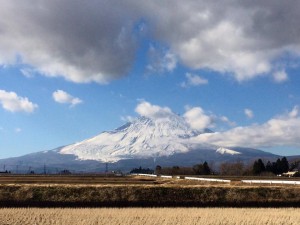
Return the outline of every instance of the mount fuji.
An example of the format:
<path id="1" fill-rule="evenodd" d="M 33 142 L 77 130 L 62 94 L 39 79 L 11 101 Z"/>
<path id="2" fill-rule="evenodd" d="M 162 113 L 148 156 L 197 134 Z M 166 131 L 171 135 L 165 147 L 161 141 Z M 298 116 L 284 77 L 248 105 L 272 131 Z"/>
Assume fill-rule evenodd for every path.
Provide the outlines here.
<path id="1" fill-rule="evenodd" d="M 190 166 L 205 161 L 217 163 L 228 161 L 240 160 L 245 161 L 260 157 L 271 159 L 278 156 L 259 150 L 239 147 L 229 148 L 222 146 L 217 146 L 207 143 L 199 143 L 195 137 L 205 133 L 211 133 L 211 130 L 205 129 L 201 131 L 192 129 L 183 117 L 175 114 L 174 115 L 162 118 L 154 118 L 140 117 L 112 131 L 104 132 L 92 138 L 73 144 L 51 150 L 39 152 L 17 157 L 0 160 L 0 164 L 13 171 L 17 168 L 19 171 L 28 169 L 43 170 L 47 169 L 49 173 L 63 169 L 67 169 L 73 171 L 103 171 L 108 164 L 110 170 L 128 170 L 139 166 L 153 168 L 157 165 L 166 166 Z"/>
<path id="2" fill-rule="evenodd" d="M 65 147 L 60 150 L 60 154 L 74 154 L 81 160 L 95 160 L 107 162 L 116 162 L 123 159 L 142 158 L 153 158 L 173 155 L 177 153 L 185 153 L 194 148 L 199 144 L 191 142 L 190 138 L 194 137 L 202 133 L 196 130 L 192 130 L 183 118 L 174 114 L 172 117 L 155 119 L 141 117 L 111 132 L 104 132 L 97 136 L 87 140 L 71 145 Z M 203 132 L 212 132 L 208 129 Z"/>

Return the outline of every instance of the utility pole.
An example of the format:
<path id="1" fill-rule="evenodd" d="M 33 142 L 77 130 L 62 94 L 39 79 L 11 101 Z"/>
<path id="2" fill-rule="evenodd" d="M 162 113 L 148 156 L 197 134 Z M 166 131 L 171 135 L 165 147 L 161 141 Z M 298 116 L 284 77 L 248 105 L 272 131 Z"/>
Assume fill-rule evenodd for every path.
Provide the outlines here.
<path id="1" fill-rule="evenodd" d="M 108 163 L 106 161 L 105 166 L 105 173 L 107 176 L 108 170 Z"/>
<path id="2" fill-rule="evenodd" d="M 46 165 L 44 163 L 44 175 L 46 175 Z"/>
<path id="3" fill-rule="evenodd" d="M 31 172 L 31 166 L 29 166 L 28 170 L 28 174 L 32 173 Z"/>

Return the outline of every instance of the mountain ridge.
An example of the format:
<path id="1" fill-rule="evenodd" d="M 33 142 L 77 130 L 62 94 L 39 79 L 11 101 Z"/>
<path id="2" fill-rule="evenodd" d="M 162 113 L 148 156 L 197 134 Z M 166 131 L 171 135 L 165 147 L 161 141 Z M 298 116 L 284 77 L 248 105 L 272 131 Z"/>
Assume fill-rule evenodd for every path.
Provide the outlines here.
<path id="1" fill-rule="evenodd" d="M 143 158 L 144 157 L 155 157 L 173 155 L 171 154 L 178 153 L 187 152 L 194 147 L 195 143 L 189 142 L 189 139 L 202 133 L 204 133 L 190 128 L 184 119 L 179 116 L 175 115 L 171 117 L 160 119 L 153 119 L 145 117 L 141 117 L 114 130 L 104 132 L 96 136 L 63 148 L 60 152 L 62 154 L 73 154 L 84 160 L 88 159 L 97 160 L 108 162 L 115 162 L 124 159 L 129 159 L 133 157 Z"/>
<path id="2" fill-rule="evenodd" d="M 112 131 L 105 131 L 93 137 L 74 144 L 64 146 L 51 150 L 28 154 L 23 156 L 5 159 L 0 159 L 0 165 L 10 166 L 15 170 L 23 168 L 37 168 L 37 170 L 45 170 L 45 165 L 54 172 L 63 169 L 68 169 L 76 171 L 103 171 L 108 162 L 112 170 L 124 170 L 128 171 L 135 167 L 141 166 L 154 168 L 158 164 L 162 166 L 190 166 L 204 161 L 213 162 L 218 165 L 222 162 L 243 161 L 247 161 L 259 158 L 274 159 L 279 156 L 270 153 L 255 149 L 240 147 L 236 147 L 216 146 L 209 143 L 202 143 L 196 142 L 194 137 L 212 131 L 208 129 L 198 130 L 191 129 L 191 128 L 184 118 L 174 114 L 172 117 L 164 118 L 154 118 L 140 117 Z"/>

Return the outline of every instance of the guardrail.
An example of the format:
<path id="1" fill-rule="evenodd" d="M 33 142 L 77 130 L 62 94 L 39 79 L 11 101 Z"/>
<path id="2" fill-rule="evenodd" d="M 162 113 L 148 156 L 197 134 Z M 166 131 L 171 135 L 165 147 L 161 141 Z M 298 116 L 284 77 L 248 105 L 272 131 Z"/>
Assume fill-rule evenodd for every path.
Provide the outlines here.
<path id="1" fill-rule="evenodd" d="M 157 177 L 157 175 L 153 174 L 143 174 L 137 173 L 133 173 L 129 175 L 138 176 L 146 176 L 153 177 Z"/>
<path id="2" fill-rule="evenodd" d="M 288 180 L 241 180 L 242 183 L 253 184 L 281 184 L 296 185 L 300 185 L 300 181 L 290 180 L 286 181 Z M 189 180 L 202 181 L 213 182 L 230 183 L 231 181 L 232 180 L 220 179 L 209 178 L 191 177 L 182 177 L 184 179 Z M 178 179 L 182 178 L 179 176 L 160 175 L 159 176 L 154 174 L 140 174 L 136 173 L 131 175 L 139 176 L 158 177 L 171 179 L 173 178 Z"/>
<path id="3" fill-rule="evenodd" d="M 256 184 L 285 184 L 300 185 L 300 181 L 294 181 L 278 180 L 241 180 L 241 182 L 246 183 L 253 184 L 251 183 Z"/>
<path id="4" fill-rule="evenodd" d="M 229 183 L 232 181 L 230 180 L 218 179 L 206 178 L 190 177 L 186 177 L 183 179 L 194 180 L 203 181 L 216 182 L 220 182 Z"/>

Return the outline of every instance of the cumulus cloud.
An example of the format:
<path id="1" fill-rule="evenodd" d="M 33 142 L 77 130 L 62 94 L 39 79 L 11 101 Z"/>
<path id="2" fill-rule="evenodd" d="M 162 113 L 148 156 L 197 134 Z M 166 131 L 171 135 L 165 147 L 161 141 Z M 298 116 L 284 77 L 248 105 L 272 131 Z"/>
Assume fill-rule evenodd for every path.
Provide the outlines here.
<path id="1" fill-rule="evenodd" d="M 156 105 L 152 105 L 151 103 L 144 101 L 142 101 L 142 102 L 138 104 L 135 110 L 140 116 L 144 116 L 150 118 L 158 119 L 159 118 L 167 118 L 172 115 L 174 114 L 171 110 L 171 109 L 167 107 L 163 107 Z"/>
<path id="2" fill-rule="evenodd" d="M 185 2 L 181 1 L 171 2 L 167 0 L 163 1 L 141 1 L 134 3 L 139 6 L 139 10 L 144 12 L 150 22 L 155 37 L 170 46 L 171 51 L 178 55 L 180 61 L 191 68 L 196 69 L 208 68 L 223 73 L 229 74 L 239 81 L 247 80 L 270 73 L 276 68 L 276 59 L 288 52 L 295 57 L 299 57 L 300 49 L 300 43 L 299 39 L 300 31 L 298 24 L 300 17 L 299 11 L 300 7 L 300 2 L 292 1 L 284 2 L 279 0 L 253 1 L 240 1 L 236 0 L 214 1 L 206 1 L 202 0 Z"/>
<path id="3" fill-rule="evenodd" d="M 299 129 L 300 131 L 300 124 L 299 107 L 295 106 L 292 111 L 286 114 L 279 116 L 273 118 L 262 124 L 255 124 L 250 126 L 242 127 L 237 127 L 227 131 L 223 132 L 219 132 L 208 134 L 201 134 L 195 139 L 200 142 L 205 142 L 221 146 L 225 146 L 229 147 L 238 146 L 259 148 L 264 147 L 291 146 L 300 146 L 299 140 L 300 136 Z"/>
<path id="4" fill-rule="evenodd" d="M 194 107 L 192 108 L 188 108 L 184 115 L 183 116 L 188 124 L 189 124 L 191 128 L 198 130 L 204 130 L 204 129 L 212 126 L 213 122 L 212 117 L 208 116 L 201 107 Z"/>
<path id="5" fill-rule="evenodd" d="M 234 123 L 230 121 L 227 117 L 224 116 L 218 117 L 212 114 L 206 112 L 200 107 L 195 107 L 185 106 L 185 113 L 181 116 L 173 112 L 170 108 L 154 105 L 144 100 L 136 106 L 135 110 L 140 116 L 144 116 L 153 119 L 169 119 L 173 117 L 181 118 L 181 120 L 185 122 L 191 129 L 202 131 L 208 128 L 213 128 L 216 124 L 216 122 L 220 122 L 225 123 L 229 125 L 233 125 Z M 122 117 L 122 119 L 128 121 L 128 117 Z M 129 121 L 132 121 L 133 119 L 131 116 Z"/>
<path id="6" fill-rule="evenodd" d="M 58 90 L 54 92 L 53 92 L 52 96 L 55 101 L 62 104 L 71 104 L 69 105 L 74 106 L 78 104 L 82 103 L 82 100 L 76 97 L 74 97 L 68 93 L 62 90 Z"/>
<path id="7" fill-rule="evenodd" d="M 18 63 L 27 64 L 35 68 L 41 73 L 48 76 L 61 76 L 68 80 L 75 82 L 88 82 L 92 81 L 103 83 L 117 78 L 125 74 L 129 69 L 133 61 L 135 49 L 135 42 L 134 40 L 132 18 L 126 5 L 121 2 L 111 1 L 96 1 L 94 0 L 83 2 L 79 0 L 53 1 L 37 0 L 38 1 L 21 2 L 14 0 L 1 2 L 0 14 L 6 19 L 0 21 L 0 64 L 5 65 Z"/>
<path id="8" fill-rule="evenodd" d="M 275 81 L 275 82 L 280 83 L 284 82 L 288 80 L 288 76 L 286 72 L 283 70 L 279 71 L 277 71 L 273 73 L 273 77 Z"/>
<path id="9" fill-rule="evenodd" d="M 8 92 L 4 90 L 0 90 L 0 103 L 5 110 L 12 112 L 25 112 L 30 113 L 34 112 L 34 110 L 38 108 L 38 105 L 33 103 L 29 101 L 27 97 L 22 97 L 18 96 L 15 92 Z"/>
<path id="10" fill-rule="evenodd" d="M 208 80 L 199 76 L 199 75 L 192 74 L 190 73 L 186 73 L 185 75 L 187 79 L 187 80 L 181 83 L 181 87 L 185 87 L 184 88 L 192 86 L 198 86 L 208 84 Z"/>
<path id="11" fill-rule="evenodd" d="M 276 61 L 287 53 L 292 57 L 299 58 L 300 50 L 300 31 L 298 23 L 300 19 L 300 2 L 291 0 L 283 1 L 278 0 L 252 1 L 225 0 L 213 1 L 172 1 L 168 0 L 154 1 L 142 1 L 138 0 L 124 1 L 85 1 L 75 0 L 57 1 L 35 0 L 23 1 L 11 0 L 1 2 L 0 14 L 6 19 L 0 21 L 0 65 L 9 65 L 19 63 L 26 64 L 43 74 L 49 76 L 61 76 L 68 80 L 75 82 L 95 82 L 104 83 L 124 75 L 129 71 L 135 59 L 135 52 L 140 42 L 138 38 L 150 38 L 170 50 L 160 60 L 166 71 L 170 71 L 175 68 L 177 60 L 183 64 L 193 69 L 209 69 L 232 76 L 239 81 L 248 80 L 262 75 L 274 73 L 275 80 L 280 81 L 286 79 L 283 73 L 276 72 Z M 139 36 L 140 30 L 148 30 L 144 35 Z M 136 29 L 142 20 L 143 29 Z"/>
<path id="12" fill-rule="evenodd" d="M 244 112 L 248 119 L 249 118 L 250 119 L 254 117 L 254 114 L 252 110 L 247 108 L 243 110 L 245 111 Z"/>

